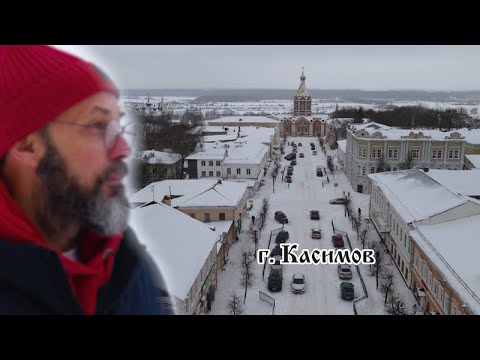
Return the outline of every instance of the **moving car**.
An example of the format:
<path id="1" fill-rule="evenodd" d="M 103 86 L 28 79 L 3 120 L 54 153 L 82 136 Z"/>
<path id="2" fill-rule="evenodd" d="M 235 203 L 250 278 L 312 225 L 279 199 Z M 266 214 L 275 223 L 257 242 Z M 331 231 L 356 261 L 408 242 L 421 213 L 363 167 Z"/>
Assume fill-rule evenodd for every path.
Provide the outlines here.
<path id="1" fill-rule="evenodd" d="M 317 168 L 316 173 L 317 176 L 319 177 L 323 177 L 323 172 L 321 168 Z"/>
<path id="2" fill-rule="evenodd" d="M 317 151 L 315 150 L 313 150 L 312 153 L 312 155 L 317 155 Z"/>
<path id="3" fill-rule="evenodd" d="M 310 219 L 313 220 L 319 220 L 320 218 L 319 211 L 317 210 L 311 210 L 310 213 Z"/>
<path id="4" fill-rule="evenodd" d="M 295 294 L 304 293 L 305 291 L 305 275 L 302 273 L 297 273 L 293 275 L 291 286 L 292 292 Z"/>
<path id="5" fill-rule="evenodd" d="M 352 283 L 348 282 L 342 282 L 340 286 L 341 292 L 341 298 L 345 300 L 353 300 L 354 298 L 354 286 Z"/>
<path id="6" fill-rule="evenodd" d="M 317 228 L 314 228 L 310 230 L 312 231 L 311 235 L 312 239 L 321 239 L 321 230 Z"/>
<path id="7" fill-rule="evenodd" d="M 280 223 L 288 223 L 288 219 L 286 215 L 281 211 L 276 211 L 274 215 L 274 219 Z"/>
<path id="8" fill-rule="evenodd" d="M 300 158 L 304 158 L 304 154 L 302 153 L 300 153 L 299 156 Z"/>
<path id="9" fill-rule="evenodd" d="M 349 201 L 349 199 L 347 198 L 335 198 L 337 199 L 333 199 L 328 202 L 331 204 L 337 204 L 344 205 L 348 203 Z"/>
<path id="10" fill-rule="evenodd" d="M 347 264 L 338 264 L 337 267 L 337 272 L 340 279 L 352 279 L 352 275 L 351 266 Z"/>

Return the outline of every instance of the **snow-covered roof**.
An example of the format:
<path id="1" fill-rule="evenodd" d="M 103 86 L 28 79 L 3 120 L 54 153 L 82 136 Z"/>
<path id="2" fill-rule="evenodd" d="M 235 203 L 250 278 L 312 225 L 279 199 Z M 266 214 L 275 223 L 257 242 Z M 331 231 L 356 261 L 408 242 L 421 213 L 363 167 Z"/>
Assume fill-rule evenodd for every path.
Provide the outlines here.
<path id="1" fill-rule="evenodd" d="M 477 237 L 480 232 L 480 214 L 459 219 L 440 223 L 433 225 L 426 225 L 418 226 L 417 230 L 411 231 L 410 234 L 414 240 L 438 268 L 446 280 L 460 297 L 476 315 L 480 314 L 480 263 L 478 260 L 478 253 L 480 253 L 480 242 Z"/>
<path id="2" fill-rule="evenodd" d="M 202 132 L 205 134 L 212 133 L 225 132 L 228 131 L 224 129 L 224 126 L 217 126 L 209 125 L 203 127 Z"/>
<path id="3" fill-rule="evenodd" d="M 347 140 L 341 140 L 337 141 L 338 147 L 343 151 L 341 152 L 346 153 L 346 146 Z"/>
<path id="4" fill-rule="evenodd" d="M 354 118 L 331 118 L 326 121 L 329 125 L 336 124 L 341 125 L 339 124 L 346 123 L 352 123 L 354 122 Z"/>
<path id="5" fill-rule="evenodd" d="M 454 193 L 443 186 L 420 170 L 416 169 L 383 173 L 371 174 L 367 175 L 381 190 L 389 202 L 404 220 L 407 224 L 413 221 L 419 221 L 466 203 L 468 200 L 462 196 Z"/>
<path id="6" fill-rule="evenodd" d="M 329 115 L 327 114 L 314 114 L 306 116 L 304 115 L 297 116 L 293 116 L 291 113 L 290 115 L 284 114 L 281 119 L 284 120 L 296 121 L 298 118 L 303 117 L 310 121 L 311 120 L 319 119 L 325 121 L 329 119 Z"/>
<path id="7" fill-rule="evenodd" d="M 205 136 L 203 137 L 203 141 L 206 143 L 215 142 L 219 141 L 220 142 L 228 142 L 236 140 L 238 136 L 234 133 L 230 134 L 220 135 L 215 135 Z"/>
<path id="8" fill-rule="evenodd" d="M 210 188 L 203 191 L 189 194 L 178 198 L 172 199 L 171 204 L 174 207 L 236 207 L 247 190 L 247 184 L 225 181 L 220 184 L 213 184 Z"/>
<path id="9" fill-rule="evenodd" d="M 253 141 L 241 139 L 239 139 L 233 143 L 228 150 L 228 154 L 223 162 L 226 164 L 260 164 L 266 153 L 268 153 L 269 147 L 257 141 Z"/>
<path id="10" fill-rule="evenodd" d="M 480 171 L 464 170 L 447 170 L 431 169 L 425 174 L 427 175 L 439 183 L 443 186 L 455 193 L 470 196 L 480 196 Z"/>
<path id="11" fill-rule="evenodd" d="M 180 160 L 181 160 L 181 155 L 179 154 L 163 152 L 152 150 L 147 150 L 149 151 L 144 151 L 140 152 L 139 157 L 142 158 L 146 158 L 149 164 L 174 164 Z"/>
<path id="12" fill-rule="evenodd" d="M 468 155 L 465 155 L 468 160 L 472 163 L 475 168 L 480 168 L 480 155 L 472 154 Z"/>
<path id="13" fill-rule="evenodd" d="M 194 180 L 168 180 L 152 183 L 130 196 L 129 201 L 132 203 L 147 203 L 152 201 L 161 202 L 165 196 L 172 196 L 171 206 L 210 206 L 214 207 L 221 206 L 235 206 L 248 188 L 246 183 L 230 181 L 223 181 L 219 185 L 217 180 L 192 179 Z M 212 187 L 215 191 L 211 191 Z"/>
<path id="14" fill-rule="evenodd" d="M 214 125 L 217 123 L 270 123 L 274 123 L 276 124 L 280 121 L 263 116 L 227 116 L 220 118 L 206 121 L 210 126 L 210 124 Z"/>
<path id="15" fill-rule="evenodd" d="M 362 124 L 353 124 L 352 131 L 365 130 L 371 135 L 376 132 L 379 132 L 388 139 L 393 140 L 397 140 L 404 139 L 410 135 L 410 133 L 418 134 L 421 132 L 427 139 L 434 140 L 445 140 L 447 136 L 450 137 L 452 133 L 459 133 L 461 136 L 459 140 L 464 140 L 467 142 L 474 144 L 480 144 L 480 129 L 475 129 L 469 130 L 465 128 L 464 129 L 452 130 L 445 132 L 439 130 L 421 129 L 402 129 L 388 126 L 374 122 L 370 122 Z"/>
<path id="16" fill-rule="evenodd" d="M 223 160 L 225 156 L 225 149 L 223 148 L 208 148 L 208 151 L 205 146 L 206 151 L 202 151 L 194 153 L 185 158 L 187 160 Z"/>
<path id="17" fill-rule="evenodd" d="M 131 222 L 140 242 L 144 244 L 161 270 L 170 292 L 179 299 L 184 300 L 215 244 L 219 238 L 218 233 L 209 229 L 210 224 L 204 224 L 177 210 L 163 204 L 153 204 L 148 206 L 135 209 L 131 211 Z"/>

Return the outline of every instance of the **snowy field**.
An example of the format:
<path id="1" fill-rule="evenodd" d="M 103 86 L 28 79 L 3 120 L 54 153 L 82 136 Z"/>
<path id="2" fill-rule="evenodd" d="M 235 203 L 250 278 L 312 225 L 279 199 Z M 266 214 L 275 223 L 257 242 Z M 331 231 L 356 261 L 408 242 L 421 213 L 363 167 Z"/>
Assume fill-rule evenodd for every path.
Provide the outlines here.
<path id="1" fill-rule="evenodd" d="M 227 314 L 226 303 L 234 290 L 244 302 L 244 289 L 241 285 L 241 253 L 243 248 L 253 248 L 253 241 L 248 229 L 253 214 L 258 218 L 263 198 L 269 198 L 270 208 L 266 225 L 260 236 L 259 248 L 267 248 L 271 232 L 283 226 L 273 219 L 276 210 L 284 211 L 290 222 L 283 227 L 290 235 L 288 243 L 298 242 L 300 249 L 333 249 L 331 238 L 333 233 L 332 220 L 336 228 L 348 232 L 353 248 L 361 248 L 348 218 L 346 218 L 343 205 L 330 205 L 329 200 L 350 192 L 355 213 L 359 207 L 363 216 L 368 217 L 369 195 L 355 193 L 341 169 L 328 176 L 330 181 L 322 186 L 322 181 L 327 180 L 326 176 L 317 177 L 315 171 L 317 164 L 326 167 L 326 160 L 321 150 L 317 139 L 312 137 L 293 137 L 286 140 L 303 143 L 297 149 L 297 164 L 294 168 L 291 185 L 281 181 L 281 173 L 277 178 L 274 186 L 270 173 L 273 161 L 265 178 L 265 183 L 254 196 L 254 204 L 252 210 L 245 215 L 239 241 L 233 245 L 228 254 L 229 260 L 220 277 L 219 284 L 210 314 Z M 366 285 L 368 296 L 364 298 L 364 292 L 356 268 L 352 266 L 353 280 L 339 280 L 337 273 L 337 265 L 283 265 L 283 288 L 281 292 L 270 292 L 267 288 L 269 265 L 266 265 L 265 276 L 262 276 L 263 266 L 254 262 L 254 284 L 248 289 L 244 314 L 272 314 L 273 310 L 271 305 L 259 299 L 259 290 L 275 299 L 274 314 L 337 314 L 354 315 L 353 302 L 340 299 L 340 282 L 345 281 L 353 282 L 355 289 L 355 294 L 356 304 L 358 314 L 386 314 L 383 304 L 384 294 L 375 289 L 375 277 L 369 275 L 368 265 L 360 265 L 359 269 Z M 409 314 L 416 301 L 387 254 L 389 265 L 395 272 L 394 283 L 397 291 L 405 302 L 405 308 Z M 306 289 L 305 294 L 293 294 L 291 290 L 291 281 L 293 273 L 305 273 Z M 323 231 L 321 240 L 311 239 L 311 230 L 317 226 Z M 380 241 L 371 224 L 368 241 Z M 310 220 L 310 209 L 320 211 L 320 220 Z M 318 155 L 312 155 L 309 143 L 315 143 Z M 288 166 L 290 162 L 281 157 L 281 169 Z M 292 151 L 292 146 L 285 146 L 285 155 Z M 327 155 L 335 156 L 336 151 L 327 150 Z M 270 249 L 276 244 L 273 236 Z M 303 151 L 305 158 L 298 157 Z"/>

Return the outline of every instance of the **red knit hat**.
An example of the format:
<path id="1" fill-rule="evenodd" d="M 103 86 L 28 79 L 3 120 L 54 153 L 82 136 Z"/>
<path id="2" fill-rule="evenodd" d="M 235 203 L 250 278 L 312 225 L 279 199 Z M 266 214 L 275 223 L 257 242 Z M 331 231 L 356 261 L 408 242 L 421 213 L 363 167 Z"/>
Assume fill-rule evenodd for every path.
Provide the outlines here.
<path id="1" fill-rule="evenodd" d="M 50 46 L 38 45 L 29 46 L 19 45 L 0 46 L 0 158 L 4 156 L 14 143 L 44 126 L 75 104 L 91 95 L 101 91 L 109 91 L 119 96 L 118 90 L 113 82 L 99 69 L 94 65 L 79 58 Z"/>

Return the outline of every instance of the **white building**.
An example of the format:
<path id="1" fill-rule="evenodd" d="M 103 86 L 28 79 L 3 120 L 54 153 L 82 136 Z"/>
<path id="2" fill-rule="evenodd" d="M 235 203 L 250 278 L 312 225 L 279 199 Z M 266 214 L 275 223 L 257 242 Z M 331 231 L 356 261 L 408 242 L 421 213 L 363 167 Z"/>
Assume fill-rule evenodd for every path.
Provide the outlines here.
<path id="1" fill-rule="evenodd" d="M 423 170 L 413 169 L 407 170 L 368 175 L 372 182 L 372 188 L 369 211 L 369 215 L 374 225 L 380 234 L 397 266 L 408 284 L 411 285 L 411 255 L 413 250 L 408 234 L 418 226 L 437 224 L 473 215 L 480 214 L 480 206 L 477 201 L 468 197 L 454 192 L 441 184 Z M 441 177 L 440 172 L 449 172 L 444 170 L 437 170 L 436 177 Z M 450 172 L 457 175 L 460 180 L 462 174 L 458 172 Z"/>
<path id="2" fill-rule="evenodd" d="M 460 132 L 454 131 L 447 133 L 436 130 L 414 130 L 394 128 L 371 122 L 366 124 L 357 124 L 351 125 L 347 134 L 347 140 L 345 166 L 345 172 L 354 189 L 359 192 L 370 193 L 371 187 L 367 174 L 385 171 L 395 171 L 400 169 L 402 164 L 410 158 L 412 167 L 417 166 L 439 169 L 458 170 L 463 170 L 465 149 L 465 138 Z M 384 170 L 380 168 L 381 158 L 384 162 Z M 480 132 L 480 130 L 471 130 Z"/>
<path id="3" fill-rule="evenodd" d="M 200 314 L 205 313 L 217 286 L 218 272 L 222 268 L 223 251 L 222 247 L 223 235 L 211 230 L 209 225 L 204 224 L 164 204 L 153 203 L 133 210 L 131 214 L 131 223 L 137 234 L 140 242 L 146 246 L 147 250 L 152 256 L 164 276 L 169 292 L 173 298 L 177 314 Z"/>

